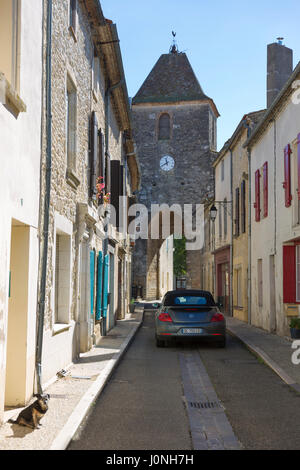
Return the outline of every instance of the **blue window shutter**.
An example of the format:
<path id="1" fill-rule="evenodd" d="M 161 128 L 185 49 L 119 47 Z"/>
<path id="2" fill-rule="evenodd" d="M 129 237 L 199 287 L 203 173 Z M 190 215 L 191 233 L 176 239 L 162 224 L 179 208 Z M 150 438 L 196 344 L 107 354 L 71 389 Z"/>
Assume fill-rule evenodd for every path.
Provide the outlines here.
<path id="1" fill-rule="evenodd" d="M 109 266 L 109 255 L 106 255 L 104 259 L 104 271 L 103 290 L 103 317 L 105 318 L 107 317 L 108 299 L 108 286 Z"/>
<path id="2" fill-rule="evenodd" d="M 91 315 L 95 314 L 94 313 L 94 295 L 95 275 L 95 253 L 94 251 L 90 251 L 90 286 L 91 306 Z"/>
<path id="3" fill-rule="evenodd" d="M 98 256 L 97 275 L 97 291 L 96 312 L 96 321 L 99 321 L 102 315 L 102 291 L 103 271 L 103 256 L 102 252 L 99 252 Z"/>

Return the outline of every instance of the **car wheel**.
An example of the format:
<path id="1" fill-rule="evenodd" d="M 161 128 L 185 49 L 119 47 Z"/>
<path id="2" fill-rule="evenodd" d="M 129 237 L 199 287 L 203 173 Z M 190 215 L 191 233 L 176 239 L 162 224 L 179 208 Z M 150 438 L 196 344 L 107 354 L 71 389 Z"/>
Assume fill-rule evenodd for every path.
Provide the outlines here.
<path id="1" fill-rule="evenodd" d="M 156 346 L 159 347 L 165 347 L 165 341 L 161 340 L 160 341 L 157 337 L 156 339 Z"/>
<path id="2" fill-rule="evenodd" d="M 220 348 L 225 348 L 226 346 L 226 339 L 225 335 L 222 339 L 217 342 L 217 346 Z"/>

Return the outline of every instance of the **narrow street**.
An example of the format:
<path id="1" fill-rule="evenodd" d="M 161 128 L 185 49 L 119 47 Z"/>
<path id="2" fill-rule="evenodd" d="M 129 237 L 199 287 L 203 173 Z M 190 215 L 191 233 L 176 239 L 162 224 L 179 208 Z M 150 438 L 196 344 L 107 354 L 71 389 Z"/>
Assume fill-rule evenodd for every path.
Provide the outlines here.
<path id="1" fill-rule="evenodd" d="M 211 449 L 294 449 L 300 446 L 300 421 L 299 396 L 280 380 L 266 365 L 259 361 L 235 338 L 228 336 L 228 344 L 225 350 L 216 348 L 211 344 L 180 344 L 160 349 L 155 347 L 153 312 L 148 310 L 145 314 L 145 321 L 119 366 L 104 390 L 89 416 L 69 446 L 68 450 L 131 450 L 174 450 Z"/>
<path id="2" fill-rule="evenodd" d="M 189 431 L 189 424 L 183 400 L 183 392 L 178 354 L 174 348 L 159 350 L 155 345 L 153 325 L 153 311 L 145 311 L 145 320 L 141 328 L 116 371 L 103 391 L 90 416 L 83 431 L 77 440 L 70 444 L 69 449 L 125 450 L 130 449 L 148 450 L 179 449 L 192 450 L 192 444 Z"/>

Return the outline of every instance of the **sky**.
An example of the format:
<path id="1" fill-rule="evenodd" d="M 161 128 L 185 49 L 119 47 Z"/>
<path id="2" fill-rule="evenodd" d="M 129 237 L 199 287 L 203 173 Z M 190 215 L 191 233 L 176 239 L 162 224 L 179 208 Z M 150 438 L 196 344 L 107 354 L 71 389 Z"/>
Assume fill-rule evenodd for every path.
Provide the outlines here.
<path id="1" fill-rule="evenodd" d="M 162 53 L 168 53 L 173 39 L 171 32 L 175 31 L 179 51 L 186 53 L 205 94 L 213 99 L 221 116 L 218 120 L 218 151 L 232 135 L 244 114 L 266 108 L 266 89 L 267 45 L 276 41 L 277 37 L 284 37 L 284 45 L 294 50 L 294 68 L 300 60 L 300 37 L 299 33 L 300 5 L 299 0 L 252 0 L 248 2 L 231 0 L 100 0 L 105 17 L 112 20 L 117 25 L 128 91 L 130 98 L 135 95 Z"/>

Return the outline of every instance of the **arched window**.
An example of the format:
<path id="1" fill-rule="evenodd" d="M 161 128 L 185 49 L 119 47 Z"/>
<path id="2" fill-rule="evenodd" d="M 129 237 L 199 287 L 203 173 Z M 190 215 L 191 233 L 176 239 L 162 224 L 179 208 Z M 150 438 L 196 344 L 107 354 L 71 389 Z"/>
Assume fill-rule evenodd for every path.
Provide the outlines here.
<path id="1" fill-rule="evenodd" d="M 170 139 L 170 115 L 165 113 L 160 116 L 159 122 L 159 126 L 158 139 L 161 140 L 165 140 Z"/>

